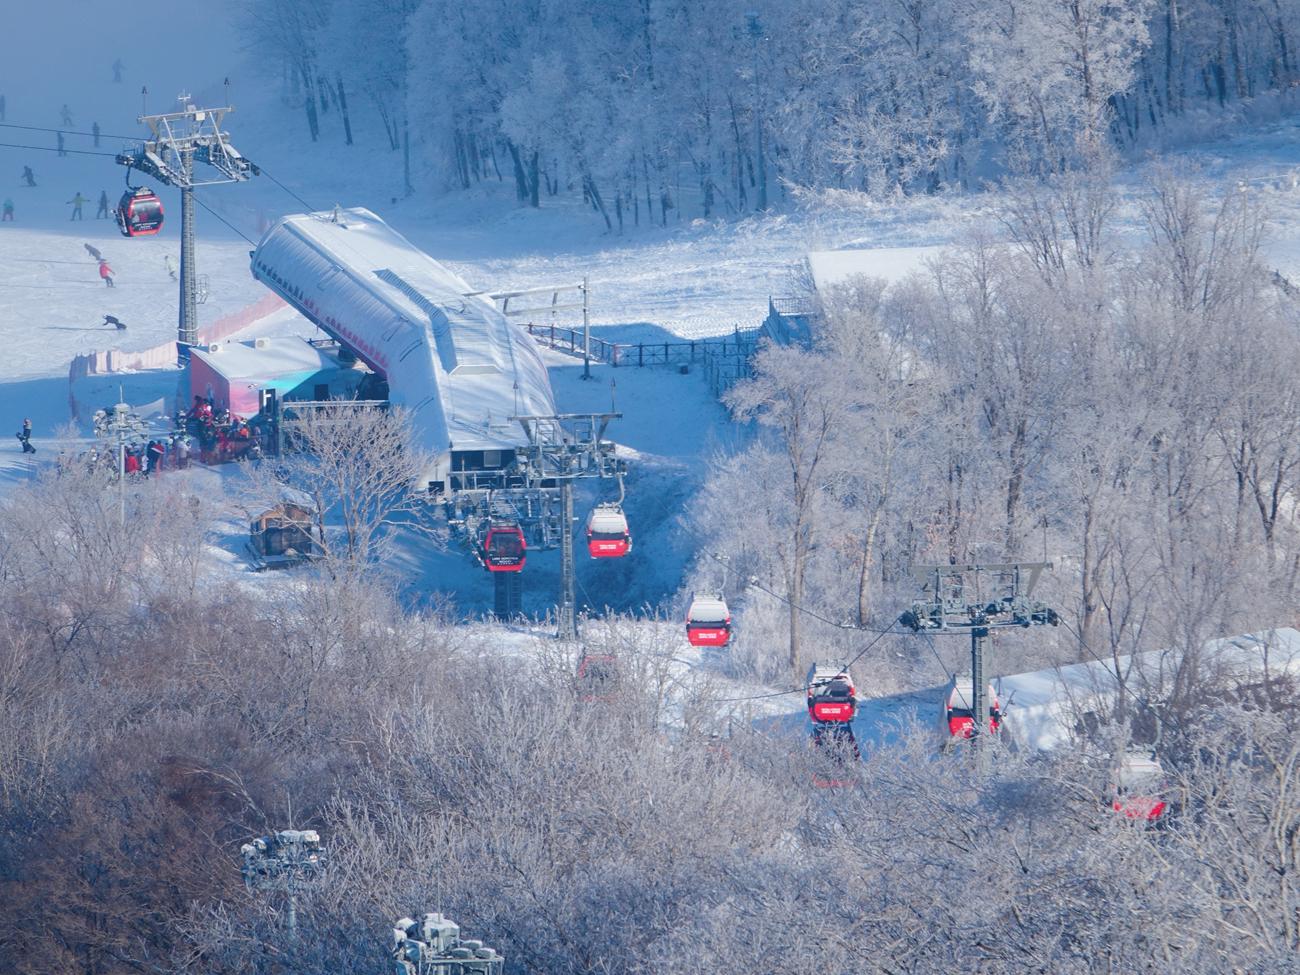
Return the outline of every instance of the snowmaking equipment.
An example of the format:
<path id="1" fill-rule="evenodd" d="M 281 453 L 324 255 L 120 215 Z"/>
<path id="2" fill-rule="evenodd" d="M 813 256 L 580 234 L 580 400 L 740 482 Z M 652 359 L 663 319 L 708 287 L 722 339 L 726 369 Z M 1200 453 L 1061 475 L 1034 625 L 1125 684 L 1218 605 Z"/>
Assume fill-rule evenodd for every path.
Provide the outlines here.
<path id="1" fill-rule="evenodd" d="M 461 938 L 459 925 L 440 913 L 426 913 L 418 921 L 408 916 L 396 920 L 392 930 L 392 955 L 396 975 L 503 975 L 504 959 L 499 953 L 478 940 Z"/>

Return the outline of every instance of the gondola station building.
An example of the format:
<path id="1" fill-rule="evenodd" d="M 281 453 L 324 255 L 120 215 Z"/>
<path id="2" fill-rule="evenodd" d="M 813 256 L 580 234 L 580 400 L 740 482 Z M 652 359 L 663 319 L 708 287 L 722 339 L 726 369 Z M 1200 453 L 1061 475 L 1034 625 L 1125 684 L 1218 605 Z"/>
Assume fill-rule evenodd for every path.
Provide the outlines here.
<path id="1" fill-rule="evenodd" d="M 227 409 L 233 414 L 247 418 L 258 414 L 263 391 L 274 390 L 281 401 L 318 401 L 354 398 L 368 371 L 335 345 L 324 346 L 296 337 L 275 337 L 239 342 L 214 343 L 192 349 L 189 368 L 190 402 L 197 396 L 212 403 L 215 410 Z"/>

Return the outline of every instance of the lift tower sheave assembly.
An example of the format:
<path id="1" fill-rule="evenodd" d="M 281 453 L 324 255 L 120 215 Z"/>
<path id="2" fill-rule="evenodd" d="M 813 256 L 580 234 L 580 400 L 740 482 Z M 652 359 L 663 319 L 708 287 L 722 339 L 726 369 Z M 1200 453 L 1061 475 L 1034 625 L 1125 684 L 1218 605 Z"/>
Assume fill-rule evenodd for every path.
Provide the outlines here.
<path id="1" fill-rule="evenodd" d="M 197 279 L 195 265 L 194 187 L 244 181 L 259 171 L 230 144 L 227 133 L 221 128 L 224 118 L 234 108 L 197 108 L 186 94 L 178 97 L 182 109 L 176 112 L 139 116 L 138 121 L 149 128 L 151 134 L 142 144 L 119 153 L 115 161 L 160 182 L 180 189 L 182 204 L 181 256 L 179 277 L 178 362 L 183 365 L 188 358 L 188 349 L 197 343 Z M 195 178 L 195 162 L 202 164 L 213 172 L 200 178 Z"/>
<path id="2" fill-rule="evenodd" d="M 941 565 L 913 565 L 912 572 L 922 590 L 922 596 L 900 619 L 900 623 L 916 632 L 935 631 L 948 634 L 970 632 L 972 683 L 971 689 L 972 739 L 977 739 L 987 726 L 984 654 L 985 642 L 993 629 L 1059 624 L 1059 617 L 1055 610 L 1031 597 L 1043 571 L 1053 568 L 1048 561 Z"/>

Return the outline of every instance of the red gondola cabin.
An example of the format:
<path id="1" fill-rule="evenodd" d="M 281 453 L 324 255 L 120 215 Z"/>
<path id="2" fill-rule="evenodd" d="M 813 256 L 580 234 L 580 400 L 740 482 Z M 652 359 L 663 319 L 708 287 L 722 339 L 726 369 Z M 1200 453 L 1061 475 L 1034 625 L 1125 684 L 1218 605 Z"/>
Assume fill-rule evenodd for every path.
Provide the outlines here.
<path id="1" fill-rule="evenodd" d="M 1114 811 L 1129 820 L 1153 822 L 1159 819 L 1166 811 L 1164 771 L 1158 759 L 1153 755 L 1132 749 L 1124 754 L 1111 786 L 1111 806 Z"/>
<path id="2" fill-rule="evenodd" d="M 808 713 L 814 723 L 840 723 L 851 722 L 856 715 L 857 699 L 851 676 L 846 669 L 834 666 L 813 664 L 806 678 Z"/>
<path id="3" fill-rule="evenodd" d="M 950 684 L 944 699 L 942 718 L 942 730 L 948 740 L 973 738 L 975 725 L 971 702 L 972 678 L 970 674 L 956 676 Z M 988 705 L 988 732 L 995 734 L 1000 730 L 1002 717 L 1000 703 L 991 683 L 986 690 Z"/>
<path id="4" fill-rule="evenodd" d="M 494 524 L 488 528 L 483 538 L 481 556 L 484 565 L 490 572 L 519 572 L 524 568 L 526 560 L 526 545 L 522 529 L 516 524 Z"/>
<path id="5" fill-rule="evenodd" d="M 632 547 L 632 540 L 626 518 L 620 506 L 616 504 L 601 504 L 594 508 L 589 515 L 586 528 L 589 554 L 592 558 L 616 558 L 624 556 L 629 553 Z"/>
<path id="6" fill-rule="evenodd" d="M 726 602 L 720 595 L 693 595 L 686 621 L 688 641 L 693 646 L 705 646 L 718 647 L 725 646 L 729 641 L 731 626 L 731 618 Z"/>
<path id="7" fill-rule="evenodd" d="M 149 189 L 142 186 L 125 191 L 114 213 L 122 235 L 130 237 L 156 235 L 163 226 L 164 213 L 160 198 Z"/>

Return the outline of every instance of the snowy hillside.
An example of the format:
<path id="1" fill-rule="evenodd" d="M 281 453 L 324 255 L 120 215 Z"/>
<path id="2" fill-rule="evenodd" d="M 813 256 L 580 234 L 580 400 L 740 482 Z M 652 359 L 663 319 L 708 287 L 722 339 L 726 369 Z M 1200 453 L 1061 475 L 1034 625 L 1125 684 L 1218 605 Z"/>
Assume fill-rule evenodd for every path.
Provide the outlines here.
<path id="1" fill-rule="evenodd" d="M 506 956 L 489 973 L 1290 971 L 1300 942 L 1300 846 L 1300 726 L 1300 121 L 1293 2 L 914 2 L 659 0 L 605 4 L 427 0 L 253 0 L 142 13 L 98 0 L 53 2 L 0 15 L 0 205 L 0 460 L 0 971 L 319 973 L 391 969 L 393 921 L 441 910 Z M 397 273 L 421 264 L 405 247 L 372 248 L 352 272 L 391 284 L 383 353 L 425 356 L 381 397 L 442 407 L 429 452 L 496 454 L 502 476 L 472 502 L 482 525 L 517 531 L 505 502 L 529 444 L 509 412 L 529 397 L 561 414 L 620 413 L 590 454 L 625 462 L 626 477 L 580 480 L 574 494 L 576 639 L 556 639 L 561 553 L 531 542 L 522 574 L 492 574 L 471 518 L 411 491 L 412 439 L 388 413 L 329 404 L 288 434 L 334 448 L 261 458 L 240 423 L 191 418 L 192 454 L 150 477 L 113 478 L 92 415 L 123 398 L 140 416 L 139 444 L 171 433 L 192 392 L 175 360 L 181 205 L 176 189 L 154 184 L 168 215 L 159 235 L 126 239 L 107 215 L 128 183 L 113 155 L 143 136 L 138 114 L 171 110 L 182 91 L 204 107 L 230 102 L 229 140 L 258 170 L 247 182 L 197 188 L 198 334 L 263 348 L 325 337 L 309 319 L 348 248 L 271 270 L 286 306 L 250 273 L 250 253 L 280 216 L 364 207 L 456 275 Z M 455 275 L 477 293 L 588 283 L 592 337 L 627 347 L 617 366 L 534 344 L 486 306 L 466 315 Z M 775 297 L 807 311 L 808 346 L 759 344 L 728 393 L 667 347 L 749 334 Z M 587 555 L 587 512 L 619 499 L 633 546 L 619 559 Z M 290 827 L 319 831 L 320 859 L 260 863 L 242 844 Z M 249 547 L 271 525 L 287 562 L 304 549 L 318 561 L 268 572 Z M 519 615 L 497 621 L 504 578 L 519 579 Z M 346 341 L 319 354 L 360 384 Z M 235 372 L 222 378 L 246 399 L 268 387 Z M 579 328 L 582 312 L 566 308 L 536 325 Z M 502 326 L 478 346 L 452 330 Z M 557 456 L 586 449 L 559 435 Z"/>

